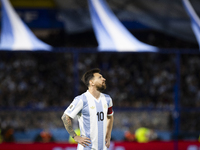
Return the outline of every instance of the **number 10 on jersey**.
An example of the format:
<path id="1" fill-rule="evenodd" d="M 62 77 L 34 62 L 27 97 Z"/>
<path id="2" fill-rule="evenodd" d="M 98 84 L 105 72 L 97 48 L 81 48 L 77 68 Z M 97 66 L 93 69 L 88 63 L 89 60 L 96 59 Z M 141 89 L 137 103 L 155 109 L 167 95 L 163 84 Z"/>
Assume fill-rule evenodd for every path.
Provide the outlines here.
<path id="1" fill-rule="evenodd" d="M 103 121 L 104 119 L 104 113 L 102 112 L 97 112 L 98 121 Z"/>

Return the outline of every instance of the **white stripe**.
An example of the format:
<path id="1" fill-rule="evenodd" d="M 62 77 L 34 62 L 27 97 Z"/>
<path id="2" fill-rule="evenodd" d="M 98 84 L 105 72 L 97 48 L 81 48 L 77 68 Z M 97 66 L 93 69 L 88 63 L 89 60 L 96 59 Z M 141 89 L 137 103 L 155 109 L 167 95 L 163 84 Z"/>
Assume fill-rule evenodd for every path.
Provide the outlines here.
<path id="1" fill-rule="evenodd" d="M 8 15 L 9 16 L 13 31 L 14 38 L 14 42 L 13 46 L 12 46 L 14 50 L 18 49 L 25 50 L 23 49 L 30 50 L 31 50 L 32 46 L 32 44 L 27 33 L 25 28 L 18 15 L 17 16 L 13 8 L 10 6 L 8 1 L 6 0 L 5 1 L 5 5 Z"/>
<path id="2" fill-rule="evenodd" d="M 104 112 L 104 125 L 102 126 L 104 126 L 103 130 L 105 131 L 103 131 L 104 137 L 107 137 L 106 136 L 107 122 L 107 110 L 108 108 L 103 107 L 106 106 L 107 106 L 107 102 L 105 97 L 102 93 L 102 102 L 101 100 Z M 105 138 L 103 140 L 104 140 L 103 143 L 105 143 Z M 104 147 L 105 149 L 105 146 Z"/>
<path id="3" fill-rule="evenodd" d="M 81 135 L 85 135 L 85 132 L 83 124 L 83 117 L 78 116 L 79 126 L 81 133 Z M 78 150 L 83 150 L 84 147 L 82 145 L 78 144 Z"/>
<path id="4" fill-rule="evenodd" d="M 90 123 L 91 121 L 90 126 L 90 135 L 91 139 L 93 139 L 92 143 L 93 147 L 92 148 L 98 147 L 98 131 L 96 127 L 98 126 L 97 123 L 96 111 L 96 106 L 94 101 L 92 100 L 94 99 L 89 97 L 87 98 L 88 102 L 89 110 L 90 114 L 93 114 L 91 115 L 90 116 Z M 94 109 L 91 109 L 91 107 L 95 107 Z M 95 116 L 94 114 L 95 112 Z M 87 95 L 88 97 L 88 94 Z"/>

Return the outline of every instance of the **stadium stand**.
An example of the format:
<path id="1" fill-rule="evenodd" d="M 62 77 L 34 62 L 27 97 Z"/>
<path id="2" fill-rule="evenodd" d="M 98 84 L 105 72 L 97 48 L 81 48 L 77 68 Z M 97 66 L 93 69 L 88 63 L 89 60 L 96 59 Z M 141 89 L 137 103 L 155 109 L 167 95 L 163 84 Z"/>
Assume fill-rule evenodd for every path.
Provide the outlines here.
<path id="1" fill-rule="evenodd" d="M 73 53 L 67 53 L 39 52 L 37 53 L 15 52 L 1 52 L 0 69 L 2 73 L 0 77 L 1 100 L 0 105 L 1 110 L 0 113 L 1 125 L 3 128 L 11 124 L 15 130 L 16 134 L 18 140 L 22 140 L 27 131 L 46 128 L 53 129 L 63 129 L 63 125 L 60 118 L 64 110 L 72 100 L 75 94 L 74 85 L 75 87 Z M 168 135 L 173 129 L 174 123 L 173 119 L 174 103 L 174 88 L 176 81 L 176 58 L 174 54 L 157 54 L 125 53 L 118 55 L 118 53 L 112 53 L 108 54 L 102 53 L 95 53 L 91 54 L 85 53 L 79 53 L 78 69 L 80 77 L 87 68 L 100 67 L 103 74 L 107 81 L 108 86 L 106 92 L 110 94 L 113 99 L 116 118 L 114 124 L 114 131 L 121 129 L 121 136 L 126 131 L 132 128 L 132 131 L 143 124 L 161 132 L 168 131 Z M 186 109 L 189 107 L 188 102 L 192 100 L 190 96 L 194 91 L 196 87 L 193 83 L 198 83 L 198 79 L 191 76 L 190 71 L 199 69 L 198 59 L 199 55 L 192 55 L 189 57 L 183 54 L 181 64 L 181 83 L 185 85 L 181 93 L 181 97 L 180 102 L 182 107 Z M 198 116 L 198 112 L 189 113 L 194 117 L 186 117 L 190 114 L 185 115 L 184 111 L 181 117 L 181 122 L 188 121 L 180 126 L 182 131 L 189 131 L 193 132 L 199 130 L 198 119 L 192 119 Z M 198 94 L 193 94 L 193 101 L 189 103 L 192 108 L 198 109 Z M 78 79 L 78 94 L 86 90 L 85 86 Z M 115 133 L 113 139 L 119 140 Z M 56 140 L 61 138 L 54 135 Z M 191 68 L 187 72 L 185 68 Z M 194 78 L 196 82 L 190 82 Z M 185 88 L 188 92 L 184 92 Z M 193 87 L 191 90 L 187 90 Z"/>
<path id="2" fill-rule="evenodd" d="M 199 87 L 198 70 L 200 69 L 198 45 L 190 28 L 184 32 L 184 38 L 180 38 L 180 30 L 190 25 L 182 23 L 188 20 L 179 2 L 173 2 L 173 8 L 179 8 L 169 13 L 168 17 L 162 19 L 168 12 L 169 2 L 160 1 L 156 6 L 165 6 L 165 11 L 160 14 L 158 12 L 164 7 L 159 7 L 155 10 L 147 4 L 139 1 L 134 1 L 134 5 L 148 13 L 153 15 L 150 20 L 162 21 L 161 28 L 150 27 L 145 24 L 148 20 L 140 20 L 140 22 L 133 20 L 127 20 L 126 16 L 130 16 L 137 8 L 132 6 L 130 1 L 123 5 L 123 7 L 129 15 L 123 15 L 119 8 L 122 5 L 120 1 L 110 0 L 111 7 L 127 28 L 141 41 L 158 47 L 165 48 L 165 51 L 160 53 L 97 53 L 96 48 L 98 44 L 87 17 L 89 16 L 86 3 L 78 3 L 81 1 L 68 1 L 70 5 L 66 5 L 67 8 L 76 3 L 76 7 L 72 9 L 63 12 L 64 7 L 57 11 L 55 6 L 65 6 L 58 4 L 58 1 L 44 1 L 40 4 L 38 0 L 33 6 L 30 1 L 26 3 L 22 0 L 18 1 L 11 1 L 21 14 L 25 14 L 23 8 L 20 12 L 20 7 L 34 7 L 35 12 L 46 13 L 48 17 L 52 15 L 51 21 L 46 25 L 35 22 L 28 24 L 37 36 L 41 38 L 44 42 L 56 47 L 53 52 L 14 52 L 0 51 L 0 125 L 2 129 L 12 125 L 14 132 L 14 137 L 17 142 L 32 142 L 38 133 L 47 128 L 52 134 L 56 141 L 67 141 L 68 137 L 60 118 L 64 110 L 77 94 L 81 93 L 86 90 L 85 86 L 81 83 L 79 78 L 87 69 L 98 67 L 102 70 L 103 75 L 107 80 L 107 88 L 106 93 L 109 93 L 113 99 L 115 115 L 120 117 L 115 118 L 114 126 L 112 134 L 112 139 L 116 141 L 124 141 L 124 133 L 128 130 L 134 130 L 143 125 L 155 129 L 161 140 L 166 140 L 179 139 L 190 139 L 195 140 L 198 136 L 200 119 L 199 118 L 199 100 L 200 94 Z M 78 21 L 87 25 L 84 29 L 70 30 L 69 24 L 63 23 L 58 18 L 65 16 L 67 13 L 69 18 L 74 18 L 78 19 L 81 14 L 84 19 Z M 178 28 L 173 26 L 180 20 L 182 25 L 176 36 L 172 33 Z M 141 19 L 144 14 L 139 11 L 134 15 Z M 167 26 L 170 32 L 163 31 Z M 38 15 L 40 21 L 45 18 Z M 137 25 L 137 29 L 133 28 L 132 24 Z M 178 80 L 180 88 L 176 89 Z M 36 8 L 41 8 L 46 7 L 42 11 Z M 60 1 L 62 5 L 67 1 Z M 47 11 L 50 7 L 53 11 Z M 177 131 L 176 125 L 180 126 Z M 76 25 L 82 27 L 83 24 Z M 62 14 L 58 15 L 59 10 Z"/>

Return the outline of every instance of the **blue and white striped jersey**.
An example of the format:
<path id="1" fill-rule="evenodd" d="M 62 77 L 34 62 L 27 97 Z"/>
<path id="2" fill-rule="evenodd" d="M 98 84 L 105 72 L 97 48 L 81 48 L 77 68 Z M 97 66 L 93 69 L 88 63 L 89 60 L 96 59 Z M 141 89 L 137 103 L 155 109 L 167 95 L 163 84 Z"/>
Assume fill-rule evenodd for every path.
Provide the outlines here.
<path id="1" fill-rule="evenodd" d="M 100 97 L 98 100 L 88 91 L 81 95 L 76 97 L 73 101 L 65 111 L 64 113 L 73 118 L 76 116 L 78 117 L 79 125 L 81 133 L 81 136 L 85 136 L 91 139 L 91 144 L 86 147 L 81 146 L 83 145 L 78 144 L 78 150 L 107 150 L 107 148 L 105 145 L 105 141 L 107 125 L 107 116 L 112 115 L 113 115 L 112 106 L 113 105 L 111 97 L 108 95 L 101 93 Z"/>

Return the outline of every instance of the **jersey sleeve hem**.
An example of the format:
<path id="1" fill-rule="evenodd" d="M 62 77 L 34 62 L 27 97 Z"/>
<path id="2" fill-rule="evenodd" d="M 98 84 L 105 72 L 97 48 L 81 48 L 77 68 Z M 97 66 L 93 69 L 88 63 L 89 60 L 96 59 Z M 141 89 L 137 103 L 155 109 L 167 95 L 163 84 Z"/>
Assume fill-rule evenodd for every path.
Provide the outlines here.
<path id="1" fill-rule="evenodd" d="M 111 114 L 107 114 L 107 116 L 111 116 L 115 113 L 113 111 Z"/>
<path id="2" fill-rule="evenodd" d="M 76 117 L 72 115 L 67 113 L 67 112 L 64 113 L 70 117 L 70 118 L 74 119 Z"/>

